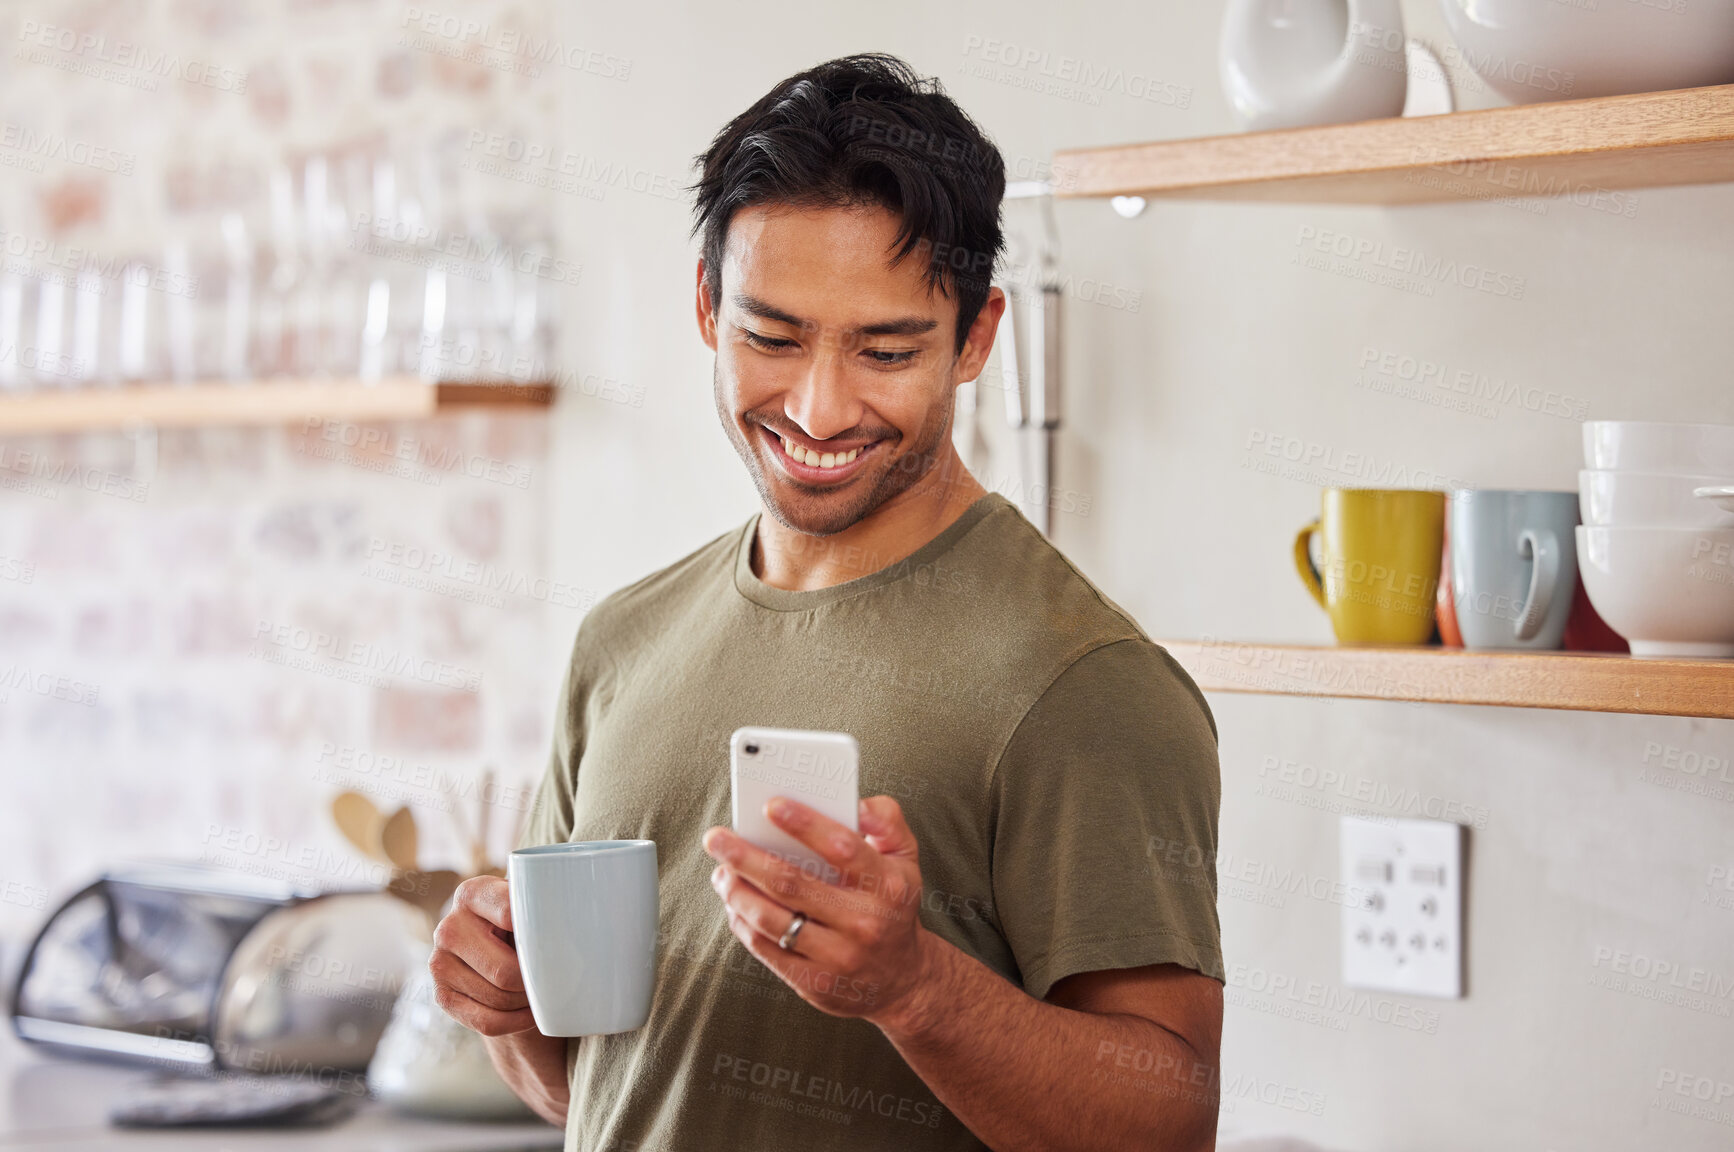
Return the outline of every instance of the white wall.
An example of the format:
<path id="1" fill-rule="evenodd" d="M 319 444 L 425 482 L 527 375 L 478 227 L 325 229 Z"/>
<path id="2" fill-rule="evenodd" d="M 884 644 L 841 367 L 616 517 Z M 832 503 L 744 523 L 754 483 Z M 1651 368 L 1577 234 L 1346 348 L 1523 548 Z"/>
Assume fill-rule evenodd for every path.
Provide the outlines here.
<path id="1" fill-rule="evenodd" d="M 1216 696 L 1224 772 L 1223 854 L 1240 881 L 1224 883 L 1222 909 L 1230 971 L 1224 1127 L 1283 1128 L 1344 1149 L 1708 1149 L 1728 1145 L 1726 1124 L 1667 1112 L 1666 1074 L 1734 1082 L 1734 893 L 1711 885 L 1712 868 L 1733 865 L 1734 792 L 1691 794 L 1694 778 L 1644 762 L 1652 746 L 1734 758 L 1734 723 L 1278 698 Z M 1384 484 L 1575 487 L 1578 423 L 1511 404 L 1466 413 L 1355 386 L 1366 349 L 1412 355 L 1577 400 L 1579 416 L 1732 421 L 1734 188 L 1637 192 L 1631 217 L 1566 202 L 1359 208 L 1162 203 L 1128 223 L 1096 201 L 1060 204 L 1065 270 L 1138 296 L 1137 311 L 1070 299 L 1066 333 L 1069 396 L 1058 478 L 1089 510 L 1058 517 L 1057 542 L 1155 635 L 1328 642 L 1328 626 L 1289 570 L 1291 533 L 1316 510 L 1319 483 L 1354 483 L 1341 472 L 1295 479 L 1255 471 L 1247 447 L 1260 435 L 1365 457 Z M 559 146 L 630 172 L 626 182 L 564 197 L 563 233 L 587 268 L 566 325 L 571 366 L 643 388 L 644 405 L 570 404 L 557 414 L 552 568 L 583 587 L 615 586 L 670 561 L 747 516 L 754 496 L 711 411 L 710 358 L 691 327 L 693 258 L 685 203 L 659 194 L 724 121 L 785 75 L 834 54 L 884 48 L 938 77 L 998 142 L 1018 176 L 1063 147 L 1232 131 L 1214 76 L 1219 4 L 1008 3 L 584 6 L 567 12 L 566 36 L 633 62 L 629 83 L 568 80 Z M 1336 879 L 1334 794 L 1282 794 L 1268 765 L 1286 761 L 1385 787 L 1366 811 L 1466 813 L 1471 832 L 1468 998 L 1455 1003 L 1376 997 L 1305 1012 L 1307 999 L 1344 997 L 1337 979 L 1337 907 L 1303 890 Z M 1294 264 L 1298 238 L 1327 230 L 1487 267 L 1523 289 L 1521 300 L 1440 283 L 1426 296 Z M 970 73 L 991 39 L 1161 84 L 1159 99 L 1032 88 L 1041 67 Z M 1721 994 L 1667 1003 L 1664 980 L 1638 980 L 1636 995 L 1597 985 L 1613 973 L 1608 951 L 1628 951 L 1705 973 Z M 1443 44 L 1431 5 L 1410 4 L 1411 27 Z"/>

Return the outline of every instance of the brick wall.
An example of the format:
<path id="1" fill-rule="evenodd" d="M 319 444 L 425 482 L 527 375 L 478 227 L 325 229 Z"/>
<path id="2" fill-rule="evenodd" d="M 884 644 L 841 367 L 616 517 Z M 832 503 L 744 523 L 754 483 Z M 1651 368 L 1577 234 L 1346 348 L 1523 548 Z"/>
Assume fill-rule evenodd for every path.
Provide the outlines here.
<path id="1" fill-rule="evenodd" d="M 382 425 L 311 421 L 288 427 L 0 439 L 0 934 L 15 946 L 60 898 L 109 863 L 129 857 L 197 858 L 314 884 L 366 883 L 379 877 L 350 854 L 325 813 L 329 798 L 345 786 L 367 791 L 386 809 L 410 802 L 422 821 L 424 866 L 457 865 L 454 809 L 469 823 L 486 800 L 501 847 L 544 760 L 554 703 L 546 684 L 594 594 L 550 572 L 545 536 L 550 486 L 547 417 L 474 415 Z M 303 174 L 307 157 L 329 156 L 332 168 L 397 156 L 404 174 L 429 155 L 440 167 L 425 189 L 447 193 L 446 218 L 478 212 L 521 228 L 552 227 L 543 191 L 522 182 L 447 175 L 480 130 L 547 136 L 567 60 L 537 61 L 525 49 L 546 33 L 552 5 L 498 2 L 432 11 L 376 0 L 118 0 L 10 5 L 0 21 L 0 217 L 9 268 L 28 278 L 30 261 L 147 256 L 178 235 L 206 245 L 224 212 L 259 223 L 275 166 Z M 498 768 L 497 787 L 478 798 L 484 765 Z"/>

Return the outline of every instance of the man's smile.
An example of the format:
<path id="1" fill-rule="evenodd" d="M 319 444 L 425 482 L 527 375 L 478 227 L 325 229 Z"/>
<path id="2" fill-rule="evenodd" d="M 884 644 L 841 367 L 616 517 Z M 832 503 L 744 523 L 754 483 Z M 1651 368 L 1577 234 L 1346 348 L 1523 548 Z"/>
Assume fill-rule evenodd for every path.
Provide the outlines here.
<path id="1" fill-rule="evenodd" d="M 855 441 L 814 441 L 794 433 L 781 433 L 760 424 L 760 433 L 778 464 L 789 477 L 805 485 L 819 484 L 830 485 L 839 483 L 857 474 L 864 466 L 864 460 L 872 455 L 881 440 Z"/>

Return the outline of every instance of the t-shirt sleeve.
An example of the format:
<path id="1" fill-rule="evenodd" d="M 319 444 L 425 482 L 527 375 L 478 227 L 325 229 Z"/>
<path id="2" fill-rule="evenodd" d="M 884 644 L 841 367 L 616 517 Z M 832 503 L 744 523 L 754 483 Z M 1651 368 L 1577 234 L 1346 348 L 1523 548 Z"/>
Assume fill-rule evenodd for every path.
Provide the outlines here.
<path id="1" fill-rule="evenodd" d="M 594 678 L 588 671 L 590 663 L 584 631 L 580 627 L 557 697 L 552 744 L 546 767 L 532 799 L 529 814 L 515 848 L 564 843 L 570 839 L 574 825 L 574 807 L 577 771 L 584 749 L 589 694 Z"/>
<path id="2" fill-rule="evenodd" d="M 1174 963 L 1220 980 L 1224 976 L 1216 902 L 1216 853 L 1220 783 L 1215 722 L 1196 684 L 1164 650 L 1146 639 L 1127 639 L 1092 650 L 1069 666 L 1029 709 L 1001 756 L 993 780 L 993 900 L 1029 994 L 1042 999 L 1056 982 L 1076 973 Z"/>

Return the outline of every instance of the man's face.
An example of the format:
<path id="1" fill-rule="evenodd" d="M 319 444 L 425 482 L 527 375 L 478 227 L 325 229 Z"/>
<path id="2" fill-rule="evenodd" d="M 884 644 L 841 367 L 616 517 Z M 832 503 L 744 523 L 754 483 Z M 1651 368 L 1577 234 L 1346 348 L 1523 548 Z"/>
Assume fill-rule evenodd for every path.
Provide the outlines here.
<path id="1" fill-rule="evenodd" d="M 899 217 L 881 208 L 803 208 L 775 204 L 741 210 L 730 223 L 722 264 L 719 300 L 709 301 L 702 262 L 697 275 L 700 331 L 716 353 L 715 395 L 719 416 L 772 515 L 797 532 L 827 536 L 849 527 L 921 480 L 947 451 L 956 385 L 978 373 L 987 349 L 977 351 L 974 331 L 962 357 L 956 353 L 956 302 L 927 286 L 922 247 L 894 267 L 889 262 Z"/>

